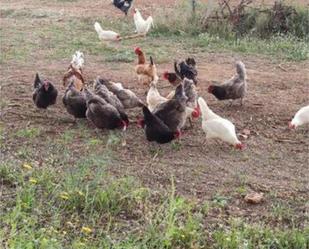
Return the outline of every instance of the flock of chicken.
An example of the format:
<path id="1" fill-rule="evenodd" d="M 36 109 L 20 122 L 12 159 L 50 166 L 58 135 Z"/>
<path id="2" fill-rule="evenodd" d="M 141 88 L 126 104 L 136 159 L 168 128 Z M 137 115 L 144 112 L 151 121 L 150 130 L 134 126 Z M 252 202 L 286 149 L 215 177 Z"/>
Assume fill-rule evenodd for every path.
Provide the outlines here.
<path id="1" fill-rule="evenodd" d="M 244 145 L 237 137 L 233 123 L 213 112 L 202 97 L 198 97 L 196 86 L 198 82 L 197 77 L 198 73 L 195 58 L 190 58 L 174 62 L 174 72 L 165 72 L 162 77 L 176 88 L 165 97 L 160 94 L 157 88 L 159 78 L 156 65 L 152 57 L 147 61 L 144 53 L 140 47 L 133 50 L 137 56 L 137 63 L 135 70 L 139 83 L 149 87 L 145 104 L 130 90 L 123 87 L 122 83 L 117 83 L 107 79 L 98 77 L 94 82 L 92 90 L 85 82 L 83 75 L 84 57 L 83 53 L 78 51 L 74 54 L 69 67 L 63 78 L 63 84 L 66 89 L 62 100 L 67 112 L 77 118 L 86 118 L 94 124 L 98 129 L 121 129 L 125 131 L 129 124 L 127 110 L 133 108 L 142 108 L 143 118 L 138 121 L 139 126 L 144 129 L 147 140 L 159 143 L 167 143 L 179 137 L 188 119 L 192 127 L 192 119 L 202 116 L 202 128 L 206 135 L 206 139 L 219 139 L 234 146 L 238 149 L 243 149 Z M 241 106 L 247 91 L 246 69 L 244 64 L 240 60 L 236 64 L 236 73 L 233 77 L 221 84 L 209 85 L 208 92 L 212 94 L 219 100 L 240 100 Z M 42 80 L 38 74 L 35 75 L 33 101 L 37 107 L 45 109 L 49 106 L 56 103 L 58 92 L 54 85 L 47 79 Z M 300 109 L 289 124 L 290 129 L 298 126 L 309 122 L 309 105 Z M 101 40 L 106 35 L 97 22 L 95 28 Z M 121 1 L 130 5 L 124 5 L 120 9 L 126 14 L 131 5 L 132 1 Z"/>
<path id="2" fill-rule="evenodd" d="M 149 32 L 150 28 L 154 26 L 153 18 L 150 16 L 146 19 L 143 18 L 140 12 L 137 8 L 135 8 L 133 17 L 136 30 L 134 31 L 136 32 L 138 36 L 144 36 Z M 111 41 L 118 41 L 122 40 L 122 36 L 117 32 L 110 30 L 104 30 L 101 25 L 97 22 L 95 22 L 94 27 L 97 33 L 100 40 L 108 42 Z M 131 6 L 133 0 L 113 0 L 113 4 L 127 15 L 128 10 Z"/>

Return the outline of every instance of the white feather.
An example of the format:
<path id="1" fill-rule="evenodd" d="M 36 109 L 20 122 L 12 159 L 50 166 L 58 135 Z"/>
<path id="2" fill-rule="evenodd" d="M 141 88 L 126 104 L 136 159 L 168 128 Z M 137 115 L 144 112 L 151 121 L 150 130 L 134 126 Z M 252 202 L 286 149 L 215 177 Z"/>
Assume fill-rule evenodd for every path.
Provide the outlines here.
<path id="1" fill-rule="evenodd" d="M 295 126 L 295 128 L 298 126 L 308 123 L 309 123 L 309 105 L 304 107 L 303 107 L 298 111 L 297 112 L 291 122 L 291 124 Z"/>
<path id="2" fill-rule="evenodd" d="M 139 10 L 137 9 L 135 9 L 134 17 L 134 21 L 137 33 L 140 34 L 147 34 L 151 27 L 152 25 L 154 28 L 153 19 L 150 15 L 145 21 L 143 18 Z"/>
<path id="3" fill-rule="evenodd" d="M 109 41 L 116 41 L 120 40 L 120 35 L 117 33 L 113 31 L 107 30 L 103 30 L 101 26 L 98 22 L 95 22 L 94 27 L 98 35 L 100 40 Z"/>
<path id="4" fill-rule="evenodd" d="M 156 84 L 155 82 L 151 82 L 151 84 L 147 94 L 146 100 L 148 107 L 148 108 L 151 112 L 159 105 L 167 101 L 169 99 L 167 99 L 160 95 L 160 94 L 156 86 Z"/>
<path id="5" fill-rule="evenodd" d="M 73 53 L 71 64 L 74 68 L 78 70 L 82 69 L 82 68 L 84 64 L 84 54 L 82 52 L 78 51 L 76 51 L 74 55 Z"/>
<path id="6" fill-rule="evenodd" d="M 205 133 L 206 133 L 206 137 L 207 139 L 216 138 L 233 145 L 241 144 L 236 135 L 235 127 L 233 123 L 228 120 L 221 117 L 213 112 L 208 106 L 204 99 L 200 97 L 198 100 L 198 103 L 200 107 L 202 114 L 202 128 Z"/>

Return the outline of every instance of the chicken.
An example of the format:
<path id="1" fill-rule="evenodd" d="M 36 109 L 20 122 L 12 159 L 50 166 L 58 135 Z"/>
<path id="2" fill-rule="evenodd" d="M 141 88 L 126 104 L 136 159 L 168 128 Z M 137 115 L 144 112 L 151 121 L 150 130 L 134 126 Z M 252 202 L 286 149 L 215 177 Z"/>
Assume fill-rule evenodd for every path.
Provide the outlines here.
<path id="1" fill-rule="evenodd" d="M 183 80 L 179 77 L 178 76 L 176 73 L 171 73 L 166 71 L 165 73 L 164 71 L 163 78 L 164 79 L 168 81 L 169 81 L 170 84 L 174 86 L 178 86 L 182 81 Z"/>
<path id="2" fill-rule="evenodd" d="M 192 118 L 198 118 L 200 115 L 200 110 L 197 104 L 197 100 L 198 96 L 197 93 L 196 88 L 193 81 L 186 78 L 183 81 L 184 88 L 184 92 L 188 99 L 186 103 L 186 118 L 189 119 L 192 128 Z M 175 91 L 171 91 L 167 96 L 166 98 L 169 99 L 173 98 L 174 94 L 175 96 Z"/>
<path id="3" fill-rule="evenodd" d="M 87 89 L 85 88 L 84 90 L 86 98 L 87 108 L 86 115 L 87 119 L 91 121 L 97 128 L 102 129 L 106 128 L 107 129 L 114 129 L 119 128 L 125 130 L 126 130 L 127 126 L 125 121 L 121 119 L 120 115 L 116 108 L 97 95 L 94 94 Z"/>
<path id="4" fill-rule="evenodd" d="M 185 78 L 183 82 L 185 95 L 186 95 L 188 99 L 186 104 L 187 108 L 187 119 L 188 117 L 191 125 L 192 128 L 192 118 L 198 118 L 200 115 L 200 111 L 199 107 L 197 103 L 198 93 L 197 95 L 196 87 L 193 81 L 186 78 Z"/>
<path id="5" fill-rule="evenodd" d="M 135 8 L 134 11 L 134 23 L 136 28 L 136 32 L 139 34 L 141 34 L 146 35 L 150 29 L 152 25 L 154 28 L 153 19 L 150 15 L 145 21 L 143 18 L 139 10 Z"/>
<path id="6" fill-rule="evenodd" d="M 190 66 L 196 69 L 196 62 L 194 58 L 190 57 L 189 56 L 186 60 L 185 58 L 185 63 Z"/>
<path id="7" fill-rule="evenodd" d="M 167 101 L 168 101 L 168 99 L 161 96 L 156 86 L 157 82 L 154 82 L 154 81 L 150 83 L 150 87 L 147 94 L 146 100 L 148 107 L 148 108 L 151 112 L 159 105 Z"/>
<path id="8" fill-rule="evenodd" d="M 82 52 L 78 51 L 77 50 L 73 56 L 72 55 L 72 60 L 68 69 L 63 78 L 63 84 L 65 87 L 69 85 L 72 79 L 76 90 L 80 91 L 84 88 L 85 82 L 84 78 L 83 77 L 82 70 L 84 63 L 84 56 Z"/>
<path id="9" fill-rule="evenodd" d="M 202 116 L 202 128 L 203 130 L 206 134 L 206 139 L 214 139 L 216 138 L 228 143 L 234 146 L 238 149 L 243 149 L 244 145 L 239 141 L 236 135 L 235 128 L 235 126 L 228 120 L 223 118 L 216 114 L 210 109 L 205 101 L 202 97 L 199 97 L 198 102 L 199 105 L 201 110 Z"/>
<path id="10" fill-rule="evenodd" d="M 239 99 L 241 100 L 241 106 L 243 103 L 243 98 L 244 98 L 247 91 L 246 70 L 245 66 L 241 61 L 237 61 L 239 62 L 236 62 L 236 71 L 237 73 L 233 77 L 222 84 L 220 85 L 210 85 L 208 89 L 208 92 L 212 94 L 219 100 L 223 100 L 232 99 L 232 100 Z"/>
<path id="11" fill-rule="evenodd" d="M 290 123 L 289 124 L 289 128 L 291 129 L 295 129 L 299 126 L 309 123 L 309 105 L 304 107 L 303 107 L 298 111 L 297 112 Z"/>
<path id="12" fill-rule="evenodd" d="M 127 15 L 128 12 L 131 7 L 133 0 L 112 0 L 113 5 L 119 9 Z"/>
<path id="13" fill-rule="evenodd" d="M 40 78 L 38 73 L 36 73 L 34 84 L 33 100 L 35 105 L 39 108 L 46 109 L 47 107 L 56 103 L 58 92 L 51 82 L 45 79 L 42 81 Z"/>
<path id="14" fill-rule="evenodd" d="M 143 111 L 144 119 L 139 121 L 140 126 L 143 127 L 148 141 L 155 141 L 158 143 L 162 144 L 167 143 L 179 137 L 181 133 L 180 132 L 179 130 L 173 131 L 171 131 L 167 125 L 149 110 L 146 106 L 143 106 Z"/>
<path id="15" fill-rule="evenodd" d="M 101 26 L 98 22 L 95 22 L 94 27 L 98 35 L 100 40 L 107 41 L 119 41 L 121 40 L 121 36 L 117 33 L 113 31 L 107 30 L 103 30 Z"/>
<path id="16" fill-rule="evenodd" d="M 108 103 L 115 107 L 119 113 L 122 120 L 123 120 L 126 122 L 126 126 L 130 125 L 129 124 L 129 120 L 127 115 L 125 112 L 124 107 L 122 103 L 115 94 L 108 90 L 108 88 L 102 83 L 104 83 L 104 79 L 97 78 L 94 84 L 95 94 L 96 94 L 102 98 Z"/>
<path id="17" fill-rule="evenodd" d="M 73 80 L 71 80 L 71 82 L 67 88 L 65 92 L 62 100 L 65 107 L 69 114 L 73 115 L 76 118 L 86 118 L 86 110 L 87 110 L 85 94 L 77 89 L 76 88 Z"/>
<path id="18" fill-rule="evenodd" d="M 121 83 L 117 83 L 106 80 L 101 81 L 101 83 L 105 85 L 108 89 L 110 91 L 114 93 L 122 103 L 125 109 L 133 108 L 137 107 L 141 107 L 143 106 L 143 102 L 137 97 L 135 93 L 128 89 L 125 89 L 122 85 Z"/>
<path id="19" fill-rule="evenodd" d="M 183 80 L 184 92 L 188 99 L 187 102 L 187 106 L 194 108 L 197 107 L 197 101 L 198 95 L 196 90 L 196 86 L 194 84 L 193 80 L 190 80 L 186 78 Z"/>
<path id="20" fill-rule="evenodd" d="M 183 85 L 181 84 L 176 88 L 174 97 L 166 102 L 163 103 L 156 107 L 153 113 L 165 123 L 169 128 L 171 130 L 174 132 L 181 129 L 185 125 L 186 117 L 186 104 L 187 98 L 184 93 Z"/>
<path id="21" fill-rule="evenodd" d="M 150 82 L 159 80 L 158 79 L 157 70 L 156 66 L 153 61 L 153 59 L 150 55 L 150 62 L 149 64 L 147 63 L 146 62 L 144 54 L 140 48 L 139 47 L 135 49 L 135 53 L 138 57 L 138 64 L 135 68 L 135 71 L 138 77 L 138 81 L 146 85 L 150 84 Z"/>
<path id="22" fill-rule="evenodd" d="M 187 78 L 193 80 L 196 85 L 197 83 L 197 75 L 198 75 L 196 67 L 196 63 L 194 59 L 195 58 L 188 58 L 184 61 L 181 61 L 179 64 L 176 60 L 174 63 L 174 69 L 176 74 L 182 79 Z"/>

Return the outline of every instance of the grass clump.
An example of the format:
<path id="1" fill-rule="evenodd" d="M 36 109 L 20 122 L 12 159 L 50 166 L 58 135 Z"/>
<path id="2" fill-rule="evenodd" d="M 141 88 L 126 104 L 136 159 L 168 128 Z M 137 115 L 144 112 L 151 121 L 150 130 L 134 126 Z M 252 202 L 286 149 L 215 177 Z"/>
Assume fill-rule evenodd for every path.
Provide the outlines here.
<path id="1" fill-rule="evenodd" d="M 308 238 L 309 232 L 308 228 L 303 231 L 296 229 L 286 230 L 272 229 L 262 226 L 250 226 L 238 221 L 233 221 L 230 228 L 221 229 L 214 232 L 213 236 L 214 240 L 214 248 L 229 249 L 237 249 L 241 248 L 256 249 L 276 248 L 293 249 L 304 249 L 308 247 L 309 240 Z"/>
<path id="2" fill-rule="evenodd" d="M 273 7 L 268 9 L 254 8 L 244 8 L 243 12 L 239 14 L 236 21 L 228 18 L 228 13 L 224 13 L 222 17 L 218 16 L 218 6 L 205 5 L 199 2 L 196 14 L 192 15 L 191 8 L 189 1 L 176 8 L 159 13 L 157 18 L 156 27 L 152 35 L 156 37 L 168 36 L 174 40 L 178 40 L 181 36 L 181 42 L 186 49 L 188 45 L 193 43 L 192 47 L 198 46 L 203 49 L 218 52 L 232 51 L 242 53 L 270 55 L 289 60 L 301 61 L 309 59 L 308 33 L 309 35 L 309 9 L 305 8 L 289 6 L 277 3 Z"/>
<path id="3" fill-rule="evenodd" d="M 8 248 L 117 248 L 121 249 L 132 248 L 170 249 L 177 248 L 223 248 L 251 248 L 259 248 L 305 249 L 308 244 L 308 229 L 298 229 L 294 228 L 283 230 L 268 227 L 262 224 L 251 226 L 240 220 L 234 220 L 212 226 L 204 222 L 205 218 L 220 207 L 224 208 L 227 204 L 225 197 L 215 196 L 214 201 L 199 204 L 176 194 L 175 187 L 173 181 L 168 191 L 159 193 L 153 190 L 143 187 L 136 179 L 129 177 L 116 178 L 109 174 L 107 170 L 109 161 L 105 155 L 90 154 L 77 160 L 71 165 L 67 165 L 60 171 L 55 167 L 48 164 L 44 165 L 7 163 L 0 166 L 0 176 L 2 185 L 7 193 L 14 187 L 14 194 L 6 195 L 3 203 L 0 207 L 1 219 L 0 233 L 3 245 Z"/>

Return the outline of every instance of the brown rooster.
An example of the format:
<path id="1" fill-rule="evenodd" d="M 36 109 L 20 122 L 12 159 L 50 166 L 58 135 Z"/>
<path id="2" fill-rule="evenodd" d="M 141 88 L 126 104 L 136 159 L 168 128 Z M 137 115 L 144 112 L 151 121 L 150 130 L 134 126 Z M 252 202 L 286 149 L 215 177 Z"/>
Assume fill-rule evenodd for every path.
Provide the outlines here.
<path id="1" fill-rule="evenodd" d="M 80 91 L 84 88 L 85 82 L 83 75 L 82 69 L 84 62 L 84 56 L 82 52 L 78 51 L 76 51 L 72 58 L 72 60 L 70 66 L 69 66 L 67 71 L 64 75 L 63 80 L 63 84 L 65 87 L 69 85 L 73 79 L 73 83 L 76 90 Z"/>
<path id="2" fill-rule="evenodd" d="M 150 55 L 150 63 L 146 63 L 145 55 L 144 54 L 142 50 L 138 47 L 135 49 L 135 53 L 138 57 L 138 62 L 135 68 L 135 71 L 138 77 L 138 79 L 139 83 L 143 83 L 145 85 L 149 85 L 150 83 L 151 82 L 158 79 L 157 70 L 156 65 L 155 65 L 152 57 Z"/>

